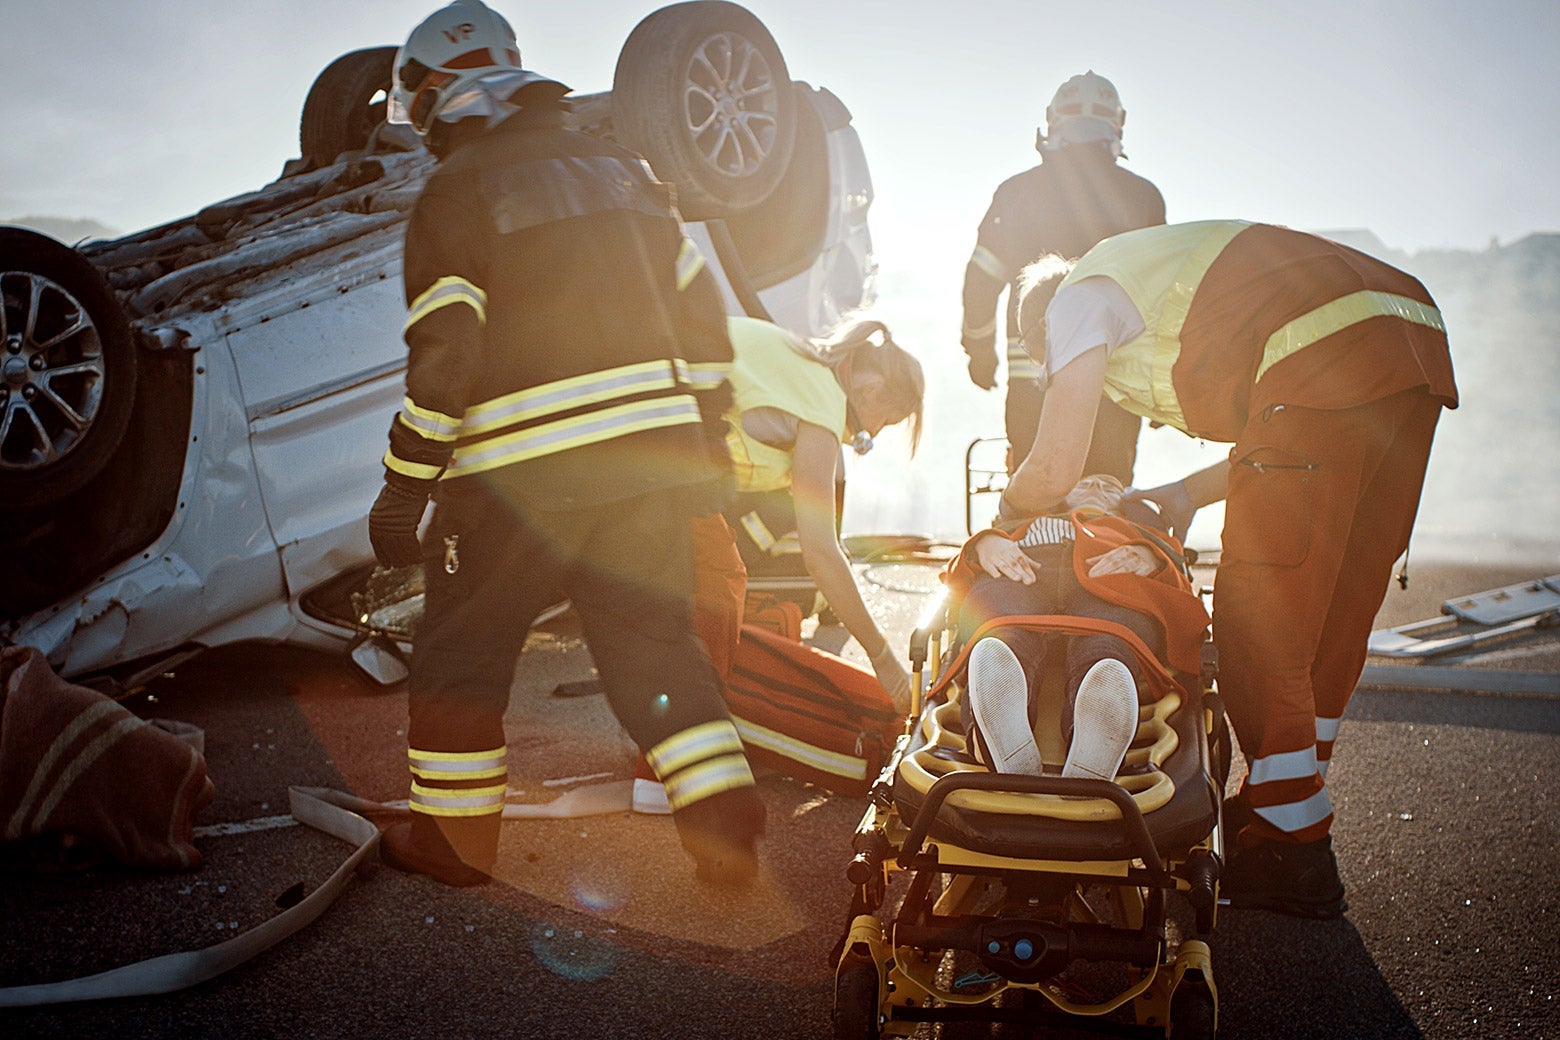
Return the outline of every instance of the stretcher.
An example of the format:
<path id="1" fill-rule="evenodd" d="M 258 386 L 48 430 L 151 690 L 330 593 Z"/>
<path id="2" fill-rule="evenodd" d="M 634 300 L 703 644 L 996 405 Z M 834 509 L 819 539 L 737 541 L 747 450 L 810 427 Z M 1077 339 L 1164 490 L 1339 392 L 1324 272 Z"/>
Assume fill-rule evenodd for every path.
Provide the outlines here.
<path id="1" fill-rule="evenodd" d="M 1372 632 L 1368 644 L 1368 653 L 1386 657 L 1423 658 L 1467 650 L 1495 640 L 1538 629 L 1560 627 L 1560 574 L 1450 600 L 1442 603 L 1440 616 Z"/>
<path id="2" fill-rule="evenodd" d="M 846 872 L 853 889 L 846 931 L 837 948 L 833 1025 L 836 1038 L 910 1037 L 929 1023 L 974 1022 L 1062 1025 L 1121 1036 L 1208 1038 L 1216 1033 L 1217 999 L 1208 940 L 1215 923 L 1224 843 L 1220 812 L 1231 757 L 1229 732 L 1214 684 L 1215 658 L 1208 643 L 1201 676 L 1175 675 L 1126 629 L 1106 622 L 1056 616 L 1001 618 L 991 624 L 1027 626 L 1059 640 L 1107 630 L 1129 643 L 1156 698 L 1141 708 L 1138 732 L 1115 782 L 1059 776 L 1065 753 L 1059 720 L 1066 696 L 1059 675 L 1042 679 L 1035 733 L 1047 769 L 1041 776 L 991 773 L 969 753 L 960 716 L 965 657 L 983 629 L 959 646 L 948 605 L 940 598 L 925 613 L 911 640 L 913 708 L 905 731 L 871 790 Z"/>

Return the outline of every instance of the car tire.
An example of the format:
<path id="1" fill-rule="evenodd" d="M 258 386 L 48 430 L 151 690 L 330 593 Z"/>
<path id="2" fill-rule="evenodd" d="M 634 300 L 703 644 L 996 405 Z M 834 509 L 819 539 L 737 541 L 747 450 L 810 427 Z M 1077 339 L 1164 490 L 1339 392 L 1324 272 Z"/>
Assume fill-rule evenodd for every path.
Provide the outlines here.
<path id="1" fill-rule="evenodd" d="M 391 87 L 396 46 L 381 46 L 346 53 L 332 61 L 318 76 L 307 94 L 300 118 L 300 150 L 308 169 L 330 166 L 342 152 L 363 150 L 367 145 L 371 134 L 385 119 L 388 94 Z"/>
<path id="2" fill-rule="evenodd" d="M 794 145 L 797 101 L 782 54 L 764 25 L 746 9 L 723 0 L 697 0 L 664 7 L 641 20 L 623 46 L 615 70 L 611 101 L 613 133 L 621 142 L 645 156 L 660 179 L 675 183 L 682 215 L 690 221 L 732 216 L 766 200 L 784 178 Z"/>
<path id="3" fill-rule="evenodd" d="M 86 485 L 103 470 L 126 432 L 136 393 L 137 355 L 125 312 L 100 272 L 74 250 L 42 234 L 20 228 L 0 227 L 0 448 L 0 508 L 9 511 L 47 507 Z"/>

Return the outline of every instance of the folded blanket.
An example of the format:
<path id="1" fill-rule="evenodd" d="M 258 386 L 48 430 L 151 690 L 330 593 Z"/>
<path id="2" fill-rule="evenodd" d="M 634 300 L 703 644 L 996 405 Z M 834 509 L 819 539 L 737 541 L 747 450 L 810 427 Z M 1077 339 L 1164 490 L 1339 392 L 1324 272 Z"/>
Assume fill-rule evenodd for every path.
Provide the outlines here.
<path id="1" fill-rule="evenodd" d="M 193 816 L 212 802 L 215 791 L 202 754 L 180 737 L 137 717 L 110 698 L 59 678 L 36 648 L 0 648 L 0 839 L 9 842 L 49 833 L 89 840 L 114 860 L 138 868 L 184 870 L 200 866 L 201 856 L 193 844 Z"/>

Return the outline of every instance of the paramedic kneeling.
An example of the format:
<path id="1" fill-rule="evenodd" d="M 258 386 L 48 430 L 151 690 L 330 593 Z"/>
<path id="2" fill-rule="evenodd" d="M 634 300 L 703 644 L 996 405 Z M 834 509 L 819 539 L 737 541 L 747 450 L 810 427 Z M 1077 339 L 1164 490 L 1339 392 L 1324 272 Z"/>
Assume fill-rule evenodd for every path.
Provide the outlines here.
<path id="1" fill-rule="evenodd" d="M 1136 634 L 1156 657 L 1178 672 L 1197 674 L 1208 616 L 1175 555 L 1182 550 L 1165 535 L 1120 516 L 1123 487 L 1114 476 L 1102 474 L 1083 477 L 1062 502 L 1042 515 L 981 532 L 969 539 L 945 575 L 958 615 L 961 641 L 995 618 L 1018 615 L 1063 615 L 1113 622 Z M 1048 646 L 1061 639 L 1067 708 L 1062 717 L 1063 737 L 1068 746 L 1062 776 L 1113 780 L 1137 730 L 1141 665 L 1121 636 L 1103 633 L 1047 639 L 1046 634 L 1014 624 L 993 628 L 971 648 L 963 709 L 967 733 L 973 728 L 977 755 L 997 772 L 1041 774 L 1041 754 L 1034 737 L 1034 704 Z M 1138 505 L 1146 521 L 1157 519 L 1147 506 Z"/>
<path id="2" fill-rule="evenodd" d="M 1431 296 L 1413 276 L 1338 243 L 1281 227 L 1228 220 L 1148 228 L 1108 238 L 1073 265 L 1042 259 L 1025 277 L 1020 317 L 1025 340 L 1049 384 L 1035 445 L 1005 490 L 1011 508 L 1029 511 L 1061 497 L 1080 474 L 1100 390 L 1132 411 L 1200 438 L 1234 443 L 1228 460 L 1184 480 L 1135 495 L 1161 505 L 1180 535 L 1195 508 L 1225 497 L 1227 509 L 1214 601 L 1213 632 L 1219 653 L 1221 693 L 1251 770 L 1225 816 L 1239 829 L 1223 871 L 1221 891 L 1233 904 L 1314 917 L 1335 917 L 1347 909 L 1329 834 L 1333 813 L 1324 779 L 1341 718 L 1364 665 L 1368 634 L 1388 585 L 1393 563 L 1407 548 L 1439 412 L 1458 403 L 1444 325 Z"/>

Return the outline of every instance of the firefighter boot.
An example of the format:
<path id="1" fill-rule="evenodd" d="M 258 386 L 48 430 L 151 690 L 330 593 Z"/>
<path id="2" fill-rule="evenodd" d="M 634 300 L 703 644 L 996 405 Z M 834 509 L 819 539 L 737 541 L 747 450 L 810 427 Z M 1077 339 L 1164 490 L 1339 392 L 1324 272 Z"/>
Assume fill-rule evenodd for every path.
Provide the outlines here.
<path id="1" fill-rule="evenodd" d="M 453 887 L 472 887 L 491 881 L 490 871 L 496 859 L 496 816 L 490 822 L 485 819 L 444 821 L 444 826 L 424 816 L 414 816 L 412 821 L 396 823 L 383 832 L 380 842 L 380 857 L 383 862 L 403 872 L 425 874 Z M 450 839 L 462 847 L 468 847 L 467 858 L 484 866 L 479 867 L 462 859 Z M 444 832 L 446 825 L 456 832 L 447 836 Z"/>
<path id="2" fill-rule="evenodd" d="M 732 886 L 747 883 L 758 871 L 756 844 L 764 829 L 765 808 L 753 785 L 744 785 L 700 800 L 675 811 L 673 817 L 682 846 L 694 860 L 696 877 L 717 885 Z"/>
<path id="3" fill-rule="evenodd" d="M 1300 844 L 1268 841 L 1242 848 L 1235 848 L 1224 867 L 1220 878 L 1220 894 L 1228 899 L 1231 907 L 1264 909 L 1293 916 L 1326 919 L 1337 918 L 1348 908 L 1329 836 L 1316 841 Z"/>

